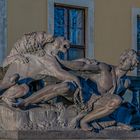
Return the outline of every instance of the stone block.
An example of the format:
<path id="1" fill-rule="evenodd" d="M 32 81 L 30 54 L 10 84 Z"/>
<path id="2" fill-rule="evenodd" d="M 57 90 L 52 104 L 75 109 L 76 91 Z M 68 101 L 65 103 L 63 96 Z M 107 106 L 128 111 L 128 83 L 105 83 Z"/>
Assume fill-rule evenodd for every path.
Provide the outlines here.
<path id="1" fill-rule="evenodd" d="M 73 118 L 76 117 L 77 113 L 75 108 L 70 107 L 66 109 L 62 104 L 57 104 L 57 107 L 47 106 L 46 106 L 42 108 L 35 108 L 28 110 L 24 110 L 26 111 L 20 110 L 12 109 L 8 107 L 0 105 L 0 130 L 8 130 L 12 131 L 17 130 L 55 130 L 66 129 L 70 129 L 74 127 L 71 125 L 69 125 Z"/>

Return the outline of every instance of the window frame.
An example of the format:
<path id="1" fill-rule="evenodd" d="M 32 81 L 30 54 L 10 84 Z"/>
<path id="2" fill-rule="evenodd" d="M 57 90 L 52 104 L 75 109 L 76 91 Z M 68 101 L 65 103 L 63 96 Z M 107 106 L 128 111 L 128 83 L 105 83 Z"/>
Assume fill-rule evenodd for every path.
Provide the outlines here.
<path id="1" fill-rule="evenodd" d="M 55 4 L 63 5 L 66 6 L 71 7 L 84 8 L 85 10 L 86 17 L 85 22 L 85 57 L 92 58 L 94 57 L 94 0 L 48 0 L 47 7 L 47 21 L 48 23 L 47 28 L 47 32 L 50 34 L 54 34 L 54 10 Z"/>

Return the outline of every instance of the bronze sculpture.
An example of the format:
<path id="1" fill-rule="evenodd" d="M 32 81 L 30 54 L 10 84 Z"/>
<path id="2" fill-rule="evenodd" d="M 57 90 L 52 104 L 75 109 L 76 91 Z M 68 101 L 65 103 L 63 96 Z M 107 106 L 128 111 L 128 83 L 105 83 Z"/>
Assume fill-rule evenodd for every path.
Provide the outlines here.
<path id="1" fill-rule="evenodd" d="M 121 78 L 125 76 L 127 72 L 137 66 L 138 62 L 136 52 L 133 50 L 128 50 L 130 51 L 125 51 L 121 56 L 120 58 L 120 62 L 119 66 L 112 66 L 105 63 L 99 62 L 95 63 L 95 60 L 90 60 L 84 59 L 76 60 L 69 62 L 65 62 L 61 61 L 62 64 L 71 69 L 85 71 L 94 71 L 99 74 L 96 74 L 90 75 L 89 79 L 97 84 L 98 91 L 101 95 L 92 95 L 90 99 L 85 105 L 88 105 L 85 107 L 92 111 L 88 111 L 86 115 L 81 117 L 80 125 L 82 129 L 88 131 L 93 129 L 93 127 L 91 127 L 87 124 L 94 120 L 101 118 L 110 114 L 117 108 L 119 107 L 122 101 L 122 99 L 115 93 L 120 82 Z M 68 88 L 68 84 L 61 83 L 57 85 L 55 85 L 56 90 L 53 91 L 54 86 L 50 86 L 51 89 L 47 93 L 48 89 L 47 90 L 42 92 L 42 93 L 39 91 L 23 101 L 22 105 L 26 106 L 31 103 L 36 103 L 41 101 L 42 100 L 49 100 L 55 97 L 60 95 L 65 96 L 68 91 L 70 91 L 70 88 Z M 126 89 L 128 88 L 130 83 L 129 79 L 126 79 L 123 84 L 124 88 Z M 126 126 L 121 126 L 125 129 L 131 129 L 125 125 Z M 119 96 L 122 96 L 123 92 L 122 92 L 118 94 L 122 94 Z"/>
<path id="2" fill-rule="evenodd" d="M 126 75 L 129 70 L 133 70 L 138 64 L 139 63 L 136 52 L 133 50 L 128 50 L 124 52 L 123 52 L 120 57 L 120 61 L 118 66 L 109 65 L 105 63 L 99 62 L 93 64 L 91 60 L 85 59 L 76 60 L 69 62 L 65 62 L 61 61 L 64 65 L 70 68 L 75 70 L 88 71 L 93 71 L 99 74 L 90 75 L 89 79 L 95 82 L 97 85 L 98 92 L 100 93 L 101 99 L 100 97 L 94 105 L 93 110 L 83 117 L 80 123 L 83 130 L 92 130 L 92 127 L 89 127 L 88 123 L 91 121 L 95 120 L 110 114 L 117 108 L 118 108 L 122 101 L 122 99 L 117 95 L 114 94 L 120 94 L 121 97 L 125 93 L 124 91 L 119 93 L 117 93 L 117 89 L 120 83 L 121 78 L 122 78 Z M 122 86 L 126 89 L 125 90 L 129 88 L 130 83 L 130 79 L 126 79 L 121 86 Z M 92 100 L 91 98 L 88 104 L 91 104 L 92 106 Z"/>
<path id="3" fill-rule="evenodd" d="M 122 101 L 121 97 L 129 87 L 130 83 L 130 79 L 124 78 L 126 76 L 127 72 L 133 70 L 137 66 L 138 62 L 137 55 L 134 50 L 128 50 L 122 53 L 120 57 L 120 61 L 118 66 L 110 65 L 103 62 L 100 62 L 94 59 L 90 59 L 86 58 L 76 60 L 68 61 L 60 60 L 57 55 L 58 51 L 66 52 L 69 47 L 68 41 L 63 38 L 59 37 L 48 36 L 44 32 L 32 33 L 25 35 L 21 40 L 17 42 L 15 47 L 12 50 L 10 54 L 5 61 L 5 65 L 11 64 L 3 80 L 3 84 L 10 84 L 8 77 L 17 73 L 21 76 L 17 81 L 24 78 L 31 77 L 34 81 L 34 77 L 38 74 L 43 74 L 52 76 L 57 78 L 62 81 L 56 84 L 47 85 L 43 88 L 35 92 L 30 96 L 24 99 L 17 103 L 15 99 L 22 98 L 22 96 L 26 95 L 28 91 L 28 85 L 24 84 L 19 85 L 15 82 L 12 86 L 8 87 L 2 95 L 2 100 L 11 106 L 22 108 L 27 106 L 31 104 L 36 104 L 42 101 L 48 101 L 54 98 L 59 96 L 63 96 L 72 102 L 76 104 L 77 108 L 81 107 L 80 108 L 79 116 L 75 119 L 80 120 L 80 126 L 83 130 L 87 131 L 91 131 L 94 127 L 89 125 L 91 121 L 99 119 L 109 115 L 117 109 L 121 105 Z M 92 87 L 85 78 L 84 80 L 89 87 L 93 89 L 91 95 L 87 101 L 84 100 L 84 96 L 87 96 L 84 87 L 81 83 L 81 78 L 74 73 L 76 72 L 81 72 L 85 74 L 88 80 L 89 80 L 95 85 Z M 20 92 L 17 94 L 11 90 L 20 88 Z M 74 72 L 72 74 L 66 69 L 72 70 Z M 130 129 L 130 128 L 124 125 L 124 129 Z M 90 72 L 90 75 L 86 75 L 86 72 Z M 44 41 L 45 37 L 47 38 L 45 44 Z M 31 46 L 32 50 L 33 51 L 29 51 Z M 91 91 L 86 91 L 87 92 Z"/>
<path id="4" fill-rule="evenodd" d="M 65 53 L 69 47 L 69 42 L 62 37 L 55 37 L 48 35 L 44 32 L 35 32 L 27 34 L 26 34 L 21 38 L 22 39 L 17 41 L 14 47 L 11 51 L 10 56 L 9 54 L 4 62 L 4 66 L 6 66 L 10 63 L 10 66 L 6 73 L 2 82 L 2 84 L 9 84 L 9 77 L 16 73 L 18 73 L 22 79 L 28 77 L 34 78 L 37 74 L 41 74 L 53 76 L 63 81 L 72 82 L 74 82 L 79 88 L 81 90 L 80 82 L 79 82 L 78 78 L 65 70 L 61 67 L 56 58 L 56 54 L 57 56 L 58 52 L 62 52 Z M 22 92 L 20 97 L 24 96 L 23 95 Z"/>
<path id="5" fill-rule="evenodd" d="M 22 78 L 27 77 L 33 77 L 38 74 L 44 74 L 56 77 L 61 80 L 64 81 L 64 80 L 71 81 L 75 81 L 75 82 L 81 89 L 78 79 L 67 71 L 63 70 L 57 61 L 55 57 L 58 53 L 58 52 L 62 52 L 65 53 L 69 47 L 69 41 L 67 40 L 62 37 L 56 37 L 56 38 L 50 35 L 48 35 L 44 32 L 32 32 L 34 33 L 29 33 L 24 35 L 21 39 L 16 42 L 14 47 L 11 51 L 10 56 L 9 54 L 5 60 L 3 65 L 6 66 L 9 64 L 11 64 L 3 80 L 3 84 L 4 83 L 8 82 L 7 78 L 13 74 L 15 73 L 19 73 L 19 74 Z M 65 77 L 63 76 L 65 73 Z"/>

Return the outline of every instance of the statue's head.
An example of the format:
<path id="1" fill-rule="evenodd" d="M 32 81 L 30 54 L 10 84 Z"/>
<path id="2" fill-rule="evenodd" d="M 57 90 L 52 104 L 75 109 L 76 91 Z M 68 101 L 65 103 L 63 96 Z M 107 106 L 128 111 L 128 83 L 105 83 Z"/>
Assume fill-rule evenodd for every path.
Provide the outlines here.
<path id="1" fill-rule="evenodd" d="M 121 70 L 127 71 L 129 70 L 132 71 L 136 66 L 137 68 L 137 66 L 139 62 L 137 54 L 135 50 L 131 49 L 127 50 L 126 50 L 121 54 L 120 58 L 120 62 L 119 67 Z"/>
<path id="2" fill-rule="evenodd" d="M 54 40 L 51 44 L 50 42 L 50 46 L 46 48 L 50 48 L 48 49 L 50 50 L 54 53 L 52 54 L 58 54 L 56 53 L 61 52 L 66 53 L 69 48 L 70 48 L 70 44 L 68 40 L 67 40 L 63 37 L 54 37 Z"/>

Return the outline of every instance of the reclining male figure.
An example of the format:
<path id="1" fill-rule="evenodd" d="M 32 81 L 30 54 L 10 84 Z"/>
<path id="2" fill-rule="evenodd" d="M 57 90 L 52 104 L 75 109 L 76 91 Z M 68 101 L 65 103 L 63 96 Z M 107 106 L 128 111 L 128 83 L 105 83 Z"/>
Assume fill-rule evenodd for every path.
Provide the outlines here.
<path id="1" fill-rule="evenodd" d="M 113 112 L 119 107 L 122 102 L 121 95 L 122 97 L 125 92 L 124 93 L 124 89 L 128 89 L 130 84 L 130 80 L 127 78 L 123 81 L 123 85 L 121 81 L 124 76 L 126 75 L 128 71 L 132 71 L 138 64 L 139 63 L 138 61 L 136 52 L 133 50 L 127 50 L 121 54 L 120 59 L 118 66 L 111 65 L 101 62 L 97 62 L 94 60 L 86 59 L 82 59 L 71 61 L 65 61 L 59 60 L 65 66 L 74 70 L 81 71 L 90 71 L 96 74 L 90 75 L 89 79 L 94 82 L 96 83 L 98 92 L 100 93 L 101 98 L 94 103 L 92 103 L 92 99 L 94 102 L 94 98 L 95 96 L 88 101 L 88 104 L 93 105 L 93 109 L 81 119 L 80 124 L 80 125 L 83 130 L 92 130 L 93 128 L 89 126 L 89 123 L 94 120 L 102 118 L 109 115 Z M 120 85 L 122 90 L 118 89 L 118 86 L 120 89 Z M 129 126 L 128 129 L 130 129 Z"/>

